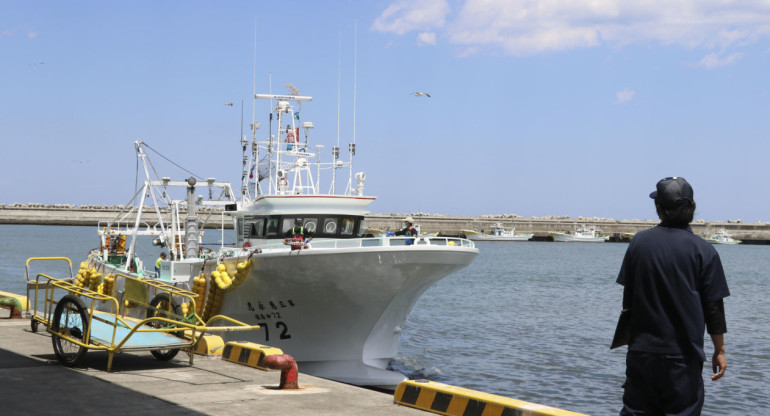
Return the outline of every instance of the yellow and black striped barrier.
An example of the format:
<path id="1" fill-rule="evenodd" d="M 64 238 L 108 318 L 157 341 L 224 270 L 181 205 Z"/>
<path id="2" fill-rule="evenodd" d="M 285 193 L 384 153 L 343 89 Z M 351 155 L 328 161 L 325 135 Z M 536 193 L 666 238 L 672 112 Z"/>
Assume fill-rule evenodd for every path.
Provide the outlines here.
<path id="1" fill-rule="evenodd" d="M 587 416 L 582 414 L 518 400 L 430 381 L 424 380 L 411 380 L 400 383 L 395 392 L 394 399 L 395 403 L 420 409 L 444 415 L 471 416 Z"/>
<path id="2" fill-rule="evenodd" d="M 264 364 L 264 357 L 271 355 L 283 355 L 282 349 L 248 342 L 227 342 L 222 353 L 222 359 L 228 361 L 256 368 L 265 371 L 269 370 Z"/>

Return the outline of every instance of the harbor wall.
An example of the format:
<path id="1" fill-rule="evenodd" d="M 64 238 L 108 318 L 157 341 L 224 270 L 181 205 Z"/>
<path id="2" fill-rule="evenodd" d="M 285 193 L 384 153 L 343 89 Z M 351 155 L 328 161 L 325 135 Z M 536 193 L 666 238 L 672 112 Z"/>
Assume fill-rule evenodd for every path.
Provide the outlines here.
<path id="1" fill-rule="evenodd" d="M 535 239 L 546 239 L 549 233 L 570 231 L 581 225 L 595 226 L 606 236 L 615 236 L 621 239 L 624 234 L 632 234 L 654 226 L 659 222 L 652 220 L 618 220 L 602 218 L 540 217 L 527 218 L 509 215 L 457 216 L 421 214 L 410 214 L 424 233 L 436 233 L 449 236 L 461 236 L 464 229 L 488 231 L 493 224 L 500 223 L 507 230 L 515 228 L 517 233 L 535 233 Z M 68 225 L 89 226 L 103 225 L 124 215 L 121 219 L 121 225 L 133 225 L 136 216 L 121 214 L 123 206 L 109 206 L 91 205 L 85 206 L 29 204 L 0 205 L 0 224 Z M 770 222 L 744 223 L 739 221 L 711 222 L 696 220 L 692 225 L 693 233 L 700 235 L 708 234 L 722 228 L 734 237 L 747 243 L 770 244 Z M 403 220 L 408 214 L 369 214 L 366 219 L 370 228 L 386 231 L 394 231 L 403 228 Z M 224 224 L 226 228 L 233 228 L 229 217 L 222 214 L 221 209 L 199 208 L 197 214 L 204 228 L 219 228 Z M 152 209 L 145 209 L 143 225 L 153 227 L 157 222 Z"/>
<path id="2" fill-rule="evenodd" d="M 443 235 L 460 235 L 465 229 L 489 231 L 491 226 L 499 223 L 507 230 L 515 229 L 516 233 L 533 233 L 536 240 L 544 240 L 553 232 L 563 232 L 572 231 L 580 225 L 593 226 L 601 230 L 601 235 L 613 237 L 619 241 L 628 239 L 626 234 L 632 234 L 655 226 L 660 222 L 656 220 L 619 220 L 600 218 L 587 218 L 553 217 L 531 218 L 509 215 L 489 215 L 474 217 L 465 217 L 426 215 L 412 215 L 416 223 L 421 225 L 421 231 L 427 233 L 438 232 Z M 694 233 L 700 235 L 710 234 L 719 229 L 724 229 L 734 238 L 742 240 L 747 243 L 762 244 L 770 244 L 770 223 L 712 222 L 697 220 L 691 224 Z M 366 216 L 370 226 L 374 228 L 395 230 L 401 228 L 404 215 L 373 215 Z"/>

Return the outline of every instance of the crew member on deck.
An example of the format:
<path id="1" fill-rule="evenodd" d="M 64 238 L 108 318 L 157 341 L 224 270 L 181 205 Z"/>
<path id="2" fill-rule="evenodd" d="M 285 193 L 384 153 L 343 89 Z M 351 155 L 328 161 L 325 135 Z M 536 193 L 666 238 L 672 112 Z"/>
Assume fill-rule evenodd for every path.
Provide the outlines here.
<path id="1" fill-rule="evenodd" d="M 287 144 L 287 150 L 291 150 L 293 149 L 293 145 L 297 142 L 297 139 L 293 130 L 290 125 L 287 125 L 286 130 L 286 138 L 285 140 Z"/>
<path id="2" fill-rule="evenodd" d="M 155 266 L 155 270 L 158 275 L 160 274 L 160 270 L 161 262 L 166 260 L 166 253 L 161 251 L 160 256 L 156 261 Z"/>
<path id="3" fill-rule="evenodd" d="M 303 227 L 302 226 L 302 218 L 296 218 L 294 227 L 293 227 L 285 233 L 284 244 L 287 244 L 291 246 L 291 250 L 298 250 L 307 247 L 307 243 L 309 243 L 312 238 L 312 233 Z"/>
<path id="4" fill-rule="evenodd" d="M 394 232 L 394 235 L 402 235 L 408 237 L 415 237 L 419 234 L 414 226 L 414 221 L 412 217 L 408 215 L 404 221 L 406 225 L 404 229 Z M 405 245 L 410 245 L 414 244 L 414 238 L 405 238 Z"/>

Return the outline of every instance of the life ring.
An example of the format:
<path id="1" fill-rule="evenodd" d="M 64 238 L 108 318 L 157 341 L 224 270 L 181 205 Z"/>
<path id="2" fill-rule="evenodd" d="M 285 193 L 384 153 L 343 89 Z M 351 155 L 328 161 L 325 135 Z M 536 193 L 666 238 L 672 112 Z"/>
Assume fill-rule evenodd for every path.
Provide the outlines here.
<path id="1" fill-rule="evenodd" d="M 243 249 L 247 249 L 251 247 L 251 246 L 250 242 L 246 241 L 243 245 Z"/>

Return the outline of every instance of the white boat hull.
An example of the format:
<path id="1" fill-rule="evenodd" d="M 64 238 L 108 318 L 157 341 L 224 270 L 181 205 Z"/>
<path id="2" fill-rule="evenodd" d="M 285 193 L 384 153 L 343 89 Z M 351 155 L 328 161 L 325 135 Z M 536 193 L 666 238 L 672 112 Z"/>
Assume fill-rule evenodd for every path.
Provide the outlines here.
<path id="1" fill-rule="evenodd" d="M 722 239 L 707 239 L 708 242 L 712 244 L 731 245 L 737 245 L 741 243 L 739 240 L 729 239 L 730 240 Z"/>
<path id="2" fill-rule="evenodd" d="M 562 233 L 552 233 L 552 238 L 553 236 L 554 241 L 561 242 L 588 242 L 597 243 L 605 241 L 605 237 L 590 237 L 578 236 Z"/>
<path id="3" fill-rule="evenodd" d="M 391 388 L 406 378 L 401 374 L 385 370 L 390 360 L 397 357 L 402 323 L 422 293 L 440 279 L 468 265 L 479 252 L 473 248 L 414 246 L 350 249 L 314 249 L 277 253 L 264 253 L 253 257 L 250 275 L 237 289 L 224 295 L 220 313 L 250 324 L 262 324 L 263 330 L 224 334 L 225 340 L 242 340 L 278 347 L 296 359 L 302 372 L 353 384 Z"/>
<path id="4" fill-rule="evenodd" d="M 732 245 L 736 245 L 742 242 L 733 238 L 723 229 L 722 229 L 717 232 L 705 238 L 709 243 L 714 244 Z"/>
<path id="5" fill-rule="evenodd" d="M 500 236 L 496 235 L 491 235 L 476 233 L 478 234 L 466 234 L 466 238 L 473 241 L 528 241 L 534 234 L 512 235 L 505 236 L 505 235 Z"/>
<path id="6" fill-rule="evenodd" d="M 504 229 L 504 228 L 500 222 L 490 227 L 490 231 L 487 233 L 475 230 L 461 230 L 467 239 L 474 241 L 528 241 L 535 234 L 529 233 L 525 233 L 515 234 L 515 228 L 509 231 Z"/>
<path id="7" fill-rule="evenodd" d="M 422 293 L 439 280 L 471 263 L 478 253 L 478 249 L 468 246 L 426 245 L 409 245 L 344 248 L 314 248 L 296 251 L 280 250 L 252 254 L 250 273 L 237 288 L 223 295 L 221 308 L 218 313 L 261 328 L 255 331 L 216 333 L 228 341 L 247 341 L 279 348 L 297 360 L 301 372 L 351 384 L 392 389 L 407 377 L 385 369 L 398 352 L 402 324 Z M 92 255 L 88 261 L 104 273 L 125 272 L 111 265 L 97 262 Z M 245 251 L 243 256 L 223 258 L 223 263 L 232 269 L 236 262 L 244 261 Z M 207 276 L 216 268 L 216 262 L 209 262 L 204 269 Z M 122 293 L 123 285 L 120 279 L 115 291 Z M 199 261 L 194 269 L 201 270 Z"/>

